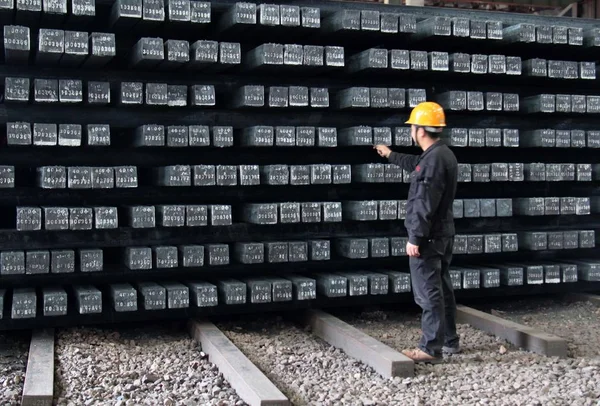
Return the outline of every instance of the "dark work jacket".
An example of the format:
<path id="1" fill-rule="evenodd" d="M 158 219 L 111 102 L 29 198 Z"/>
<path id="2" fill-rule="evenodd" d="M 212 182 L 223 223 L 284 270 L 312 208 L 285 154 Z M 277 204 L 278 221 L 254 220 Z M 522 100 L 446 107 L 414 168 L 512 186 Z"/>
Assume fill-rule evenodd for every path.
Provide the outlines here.
<path id="1" fill-rule="evenodd" d="M 453 212 L 453 202 L 456 192 L 458 167 L 456 158 L 454 154 L 443 141 L 437 141 L 420 155 L 405 154 L 392 152 L 389 157 L 390 162 L 399 166 L 403 169 L 411 172 L 405 223 L 408 233 L 410 244 L 420 245 L 423 240 L 441 237 L 451 237 L 455 235 Z"/>

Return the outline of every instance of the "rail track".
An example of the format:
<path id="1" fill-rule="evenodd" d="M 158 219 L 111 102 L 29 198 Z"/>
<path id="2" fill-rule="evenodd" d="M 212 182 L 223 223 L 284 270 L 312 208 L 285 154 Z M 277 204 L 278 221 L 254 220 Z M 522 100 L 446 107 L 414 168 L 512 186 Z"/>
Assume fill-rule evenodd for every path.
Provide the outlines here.
<path id="1" fill-rule="evenodd" d="M 462 354 L 446 356 L 443 363 L 435 365 L 414 364 L 400 353 L 402 349 L 413 346 L 420 335 L 419 314 L 416 308 L 394 309 L 387 307 L 358 310 L 337 310 L 333 314 L 313 309 L 293 316 L 235 316 L 214 321 L 190 320 L 187 325 L 180 322 L 112 328 L 79 328 L 33 331 L 27 358 L 24 333 L 11 332 L 1 337 L 3 374 L 0 383 L 2 405 L 217 405 L 221 406 L 264 405 L 455 405 L 477 404 L 496 405 L 596 405 L 600 400 L 600 339 L 596 336 L 600 323 L 600 296 L 587 294 L 538 298 L 532 297 L 508 304 L 499 302 L 459 307 L 459 332 L 463 349 Z"/>

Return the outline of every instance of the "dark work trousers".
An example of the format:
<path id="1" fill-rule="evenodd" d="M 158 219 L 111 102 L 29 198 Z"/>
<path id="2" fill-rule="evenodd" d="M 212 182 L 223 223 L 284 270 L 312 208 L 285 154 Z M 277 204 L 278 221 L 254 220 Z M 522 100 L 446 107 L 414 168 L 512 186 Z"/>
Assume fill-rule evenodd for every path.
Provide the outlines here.
<path id="1" fill-rule="evenodd" d="M 454 238 L 440 238 L 424 241 L 419 248 L 420 257 L 410 257 L 409 261 L 412 284 L 415 301 L 422 309 L 422 336 L 419 344 L 419 348 L 430 355 L 435 356 L 441 356 L 443 346 L 458 347 L 459 339 L 456 330 L 456 305 L 449 268 L 452 257 Z"/>

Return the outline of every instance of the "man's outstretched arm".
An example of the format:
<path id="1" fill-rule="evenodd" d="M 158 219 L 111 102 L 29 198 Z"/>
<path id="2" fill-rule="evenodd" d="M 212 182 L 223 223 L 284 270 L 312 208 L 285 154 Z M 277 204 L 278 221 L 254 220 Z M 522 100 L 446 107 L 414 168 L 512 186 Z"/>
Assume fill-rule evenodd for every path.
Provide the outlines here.
<path id="1" fill-rule="evenodd" d="M 391 152 L 388 158 L 389 161 L 405 170 L 410 172 L 414 171 L 419 159 L 419 155 L 399 153 L 397 152 Z"/>
<path id="2" fill-rule="evenodd" d="M 373 148 L 376 149 L 379 155 L 388 159 L 391 163 L 396 165 L 407 171 L 411 172 L 414 171 L 417 164 L 420 156 L 418 155 L 400 153 L 391 151 L 389 147 L 382 145 L 377 145 Z"/>

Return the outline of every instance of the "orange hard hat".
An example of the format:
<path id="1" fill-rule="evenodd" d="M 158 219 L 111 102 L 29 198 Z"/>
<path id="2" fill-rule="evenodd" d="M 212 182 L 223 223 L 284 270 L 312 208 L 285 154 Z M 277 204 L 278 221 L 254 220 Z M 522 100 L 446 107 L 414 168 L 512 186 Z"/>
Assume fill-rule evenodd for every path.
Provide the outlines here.
<path id="1" fill-rule="evenodd" d="M 444 127 L 446 126 L 444 109 L 440 105 L 434 102 L 422 102 L 415 107 L 411 112 L 409 119 L 405 124 L 408 124 L 425 127 Z"/>

